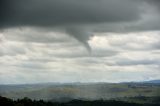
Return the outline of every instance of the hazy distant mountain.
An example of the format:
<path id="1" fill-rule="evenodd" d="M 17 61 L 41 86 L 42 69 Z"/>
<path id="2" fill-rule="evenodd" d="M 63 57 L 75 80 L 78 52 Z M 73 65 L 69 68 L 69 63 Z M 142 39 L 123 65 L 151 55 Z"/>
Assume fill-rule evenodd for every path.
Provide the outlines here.
<path id="1" fill-rule="evenodd" d="M 149 83 L 160 84 L 160 80 L 152 80 L 148 81 L 144 81 L 143 83 Z"/>
<path id="2" fill-rule="evenodd" d="M 160 80 L 150 80 L 148 81 L 143 81 L 133 82 L 135 81 L 131 82 L 121 82 L 122 84 L 125 83 L 129 84 L 132 83 L 136 83 L 134 84 L 139 83 L 143 83 L 156 84 L 160 84 Z"/>

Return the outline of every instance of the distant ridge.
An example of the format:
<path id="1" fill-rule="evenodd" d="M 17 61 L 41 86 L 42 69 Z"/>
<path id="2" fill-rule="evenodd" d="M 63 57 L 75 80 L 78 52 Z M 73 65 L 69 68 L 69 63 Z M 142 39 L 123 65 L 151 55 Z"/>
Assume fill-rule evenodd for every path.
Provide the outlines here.
<path id="1" fill-rule="evenodd" d="M 126 82 L 119 82 L 122 83 L 145 83 L 156 84 L 160 84 L 160 80 L 149 80 L 147 81 L 138 81 Z"/>
<path id="2" fill-rule="evenodd" d="M 141 83 L 149 83 L 160 84 L 160 80 L 151 80 L 149 81 L 145 81 Z"/>

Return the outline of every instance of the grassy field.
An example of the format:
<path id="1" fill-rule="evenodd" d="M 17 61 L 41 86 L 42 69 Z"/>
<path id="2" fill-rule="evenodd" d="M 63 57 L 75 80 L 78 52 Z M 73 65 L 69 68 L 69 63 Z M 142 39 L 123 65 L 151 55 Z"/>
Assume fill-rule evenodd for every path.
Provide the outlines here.
<path id="1" fill-rule="evenodd" d="M 160 95 L 160 84 L 152 84 L 132 83 L 123 83 L 115 84 L 103 83 L 99 83 L 85 84 L 78 83 L 74 84 L 45 84 L 25 85 L 1 85 L 0 88 L 0 95 L 6 97 L 14 99 L 29 97 L 29 98 L 39 100 L 39 99 L 57 101 L 67 101 L 75 99 L 86 100 L 97 100 L 104 99 L 102 100 L 115 99 L 125 98 L 138 97 L 159 97 Z"/>

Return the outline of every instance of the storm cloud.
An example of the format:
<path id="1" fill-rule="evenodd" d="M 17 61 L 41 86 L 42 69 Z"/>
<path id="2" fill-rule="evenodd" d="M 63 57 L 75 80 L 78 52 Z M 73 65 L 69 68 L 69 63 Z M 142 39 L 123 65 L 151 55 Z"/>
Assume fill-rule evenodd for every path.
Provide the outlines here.
<path id="1" fill-rule="evenodd" d="M 110 22 L 133 21 L 139 19 L 141 14 L 140 13 L 140 3 L 139 5 L 136 1 L 130 0 L 99 0 L 101 1 L 93 0 L 80 0 L 82 1 L 76 0 L 44 0 L 16 0 L 12 1 L 8 0 L 1 0 L 1 16 L 0 20 L 1 24 L 1 27 L 20 26 L 55 26 L 64 25 L 81 24 L 109 22 Z"/>
<path id="2" fill-rule="evenodd" d="M 91 37 L 87 30 L 83 30 L 78 26 L 84 27 L 84 25 L 90 25 L 94 24 L 94 25 L 98 24 L 109 23 L 132 22 L 139 20 L 140 20 L 142 12 L 141 7 L 143 4 L 143 2 L 135 0 L 136 1 L 130 0 L 99 0 L 101 1 L 93 0 L 80 0 L 82 1 L 76 0 L 44 0 L 16 0 L 12 1 L 8 0 L 1 0 L 0 7 L 0 15 L 1 13 L 0 22 L 0 28 L 17 27 L 27 26 L 42 27 L 62 27 L 67 30 L 66 32 L 71 35 L 73 35 L 76 39 L 84 44 L 89 51 L 90 48 L 87 42 L 87 40 Z M 105 30 L 107 31 L 107 27 Z M 118 29 L 114 29 L 115 31 Z M 77 26 L 79 27 L 74 27 Z"/>
<path id="3" fill-rule="evenodd" d="M 52 27 L 66 30 L 66 34 L 67 33 L 75 38 L 79 41 L 90 51 L 90 47 L 88 43 L 87 43 L 93 34 L 91 33 L 94 31 L 104 31 L 109 32 L 107 31 L 117 32 L 143 30 L 156 30 L 160 28 L 157 22 L 159 22 L 159 15 L 152 14 L 152 11 L 148 13 L 149 9 L 147 8 L 152 8 L 158 6 L 159 2 L 156 0 L 114 0 L 80 0 L 44 0 L 13 0 L 15 1 L 7 0 L 0 0 L 0 15 L 1 13 L 0 22 L 0 27 L 3 29 L 13 27 L 22 27 L 26 26 L 43 27 Z M 147 21 L 143 22 L 146 18 L 143 16 L 145 13 L 156 17 L 153 17 Z M 96 26 L 102 24 L 102 26 Z M 160 13 L 155 13 L 158 14 Z"/>

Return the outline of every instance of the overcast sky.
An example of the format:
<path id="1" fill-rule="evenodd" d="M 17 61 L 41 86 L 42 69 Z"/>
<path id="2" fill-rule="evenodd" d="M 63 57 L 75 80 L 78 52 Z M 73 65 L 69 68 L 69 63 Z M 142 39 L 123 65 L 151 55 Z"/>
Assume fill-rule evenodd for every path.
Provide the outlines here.
<path id="1" fill-rule="evenodd" d="M 0 3 L 0 84 L 13 84 L 32 83 L 55 82 L 59 82 L 63 83 L 70 82 L 115 82 L 138 81 L 151 80 L 160 79 L 160 23 L 160 0 L 1 0 Z"/>

